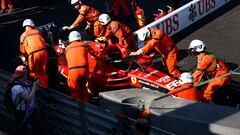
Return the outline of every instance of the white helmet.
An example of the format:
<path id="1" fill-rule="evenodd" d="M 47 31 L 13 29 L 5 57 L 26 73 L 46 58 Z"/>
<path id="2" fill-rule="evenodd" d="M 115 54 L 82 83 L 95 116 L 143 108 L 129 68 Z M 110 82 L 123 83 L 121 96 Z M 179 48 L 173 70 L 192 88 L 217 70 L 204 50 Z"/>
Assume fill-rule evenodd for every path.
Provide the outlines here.
<path id="1" fill-rule="evenodd" d="M 68 38 L 70 43 L 71 42 L 78 40 L 81 40 L 81 36 L 79 32 L 75 31 L 73 31 L 71 32 L 70 33 Z"/>
<path id="2" fill-rule="evenodd" d="M 101 14 L 98 19 L 101 24 L 104 25 L 108 24 L 111 20 L 110 16 L 107 14 Z"/>
<path id="3" fill-rule="evenodd" d="M 205 45 L 201 40 L 195 39 L 196 40 L 192 40 L 190 44 L 188 49 L 192 49 L 192 50 L 197 52 L 201 52 L 205 50 Z"/>
<path id="4" fill-rule="evenodd" d="M 35 23 L 30 19 L 25 19 L 23 22 L 23 27 L 28 26 L 35 27 Z"/>
<path id="5" fill-rule="evenodd" d="M 76 3 L 82 4 L 81 0 L 71 0 L 71 5 L 73 5 L 78 4 Z"/>
<path id="6" fill-rule="evenodd" d="M 179 78 L 179 83 L 182 84 L 189 83 L 193 83 L 194 81 L 193 77 L 190 73 L 186 72 L 185 72 L 181 74 Z"/>
<path id="7" fill-rule="evenodd" d="M 145 29 L 140 30 L 138 34 L 138 37 L 140 41 L 145 41 L 148 36 L 149 38 L 150 34 L 150 30 L 147 28 L 143 28 Z"/>

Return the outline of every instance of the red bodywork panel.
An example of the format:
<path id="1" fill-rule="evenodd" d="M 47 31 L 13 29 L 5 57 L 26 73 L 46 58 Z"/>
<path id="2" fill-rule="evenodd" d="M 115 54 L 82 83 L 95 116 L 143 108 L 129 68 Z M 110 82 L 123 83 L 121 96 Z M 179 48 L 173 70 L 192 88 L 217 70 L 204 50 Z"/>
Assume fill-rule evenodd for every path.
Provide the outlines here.
<path id="1" fill-rule="evenodd" d="M 146 85 L 156 89 L 164 89 L 171 90 L 175 87 L 179 85 L 178 81 L 164 73 L 157 70 L 153 68 L 149 67 L 147 67 L 145 71 L 140 71 L 139 69 L 131 71 L 128 74 L 129 77 L 131 77 L 131 82 L 132 86 L 135 86 L 141 88 L 144 86 L 142 85 Z"/>

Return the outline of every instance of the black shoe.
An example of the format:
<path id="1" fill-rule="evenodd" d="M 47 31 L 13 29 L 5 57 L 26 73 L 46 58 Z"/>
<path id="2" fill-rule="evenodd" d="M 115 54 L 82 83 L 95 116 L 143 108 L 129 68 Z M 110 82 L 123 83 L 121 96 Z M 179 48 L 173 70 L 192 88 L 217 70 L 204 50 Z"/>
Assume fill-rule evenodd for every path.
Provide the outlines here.
<path id="1" fill-rule="evenodd" d="M 6 9 L 2 10 L 0 12 L 2 14 L 6 12 Z"/>

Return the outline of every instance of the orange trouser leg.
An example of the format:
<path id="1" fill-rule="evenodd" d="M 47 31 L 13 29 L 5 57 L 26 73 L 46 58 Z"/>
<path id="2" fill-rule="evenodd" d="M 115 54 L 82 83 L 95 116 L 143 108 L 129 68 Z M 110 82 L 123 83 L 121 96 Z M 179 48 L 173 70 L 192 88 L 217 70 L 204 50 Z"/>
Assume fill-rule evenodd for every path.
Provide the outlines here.
<path id="1" fill-rule="evenodd" d="M 101 25 L 99 21 L 95 21 L 94 25 L 93 26 L 94 34 L 94 38 L 96 38 L 104 36 L 106 32 L 106 28 L 102 25 Z"/>
<path id="2" fill-rule="evenodd" d="M 119 0 L 119 6 L 121 6 L 121 8 L 122 8 L 125 15 L 128 16 L 130 15 L 130 12 L 128 6 L 126 2 L 126 0 Z"/>
<path id="3" fill-rule="evenodd" d="M 203 99 L 202 100 L 206 102 L 211 102 L 212 100 L 213 93 L 220 88 L 224 86 L 230 81 L 230 77 L 224 77 L 224 78 L 213 80 L 215 81 L 210 82 L 207 86 L 203 91 L 203 97 L 202 95 Z"/>
<path id="4" fill-rule="evenodd" d="M 177 65 L 177 58 L 178 52 L 177 48 L 173 49 L 168 55 L 166 60 L 166 64 L 168 71 L 173 77 L 178 78 L 180 77 L 181 72 L 178 70 Z"/>
<path id="5" fill-rule="evenodd" d="M 46 51 L 43 51 L 36 53 L 29 56 L 28 65 L 29 63 L 29 72 L 31 77 L 34 78 L 39 78 L 39 86 L 44 88 L 48 88 L 48 81 L 47 68 L 48 56 Z"/>
<path id="6" fill-rule="evenodd" d="M 35 66 L 34 59 L 33 55 L 29 55 L 28 58 L 28 63 L 29 73 L 30 77 L 35 78 L 37 77 L 37 73 L 35 71 Z"/>
<path id="7" fill-rule="evenodd" d="M 114 10 L 114 16 L 119 16 L 120 6 L 120 2 L 119 1 L 121 0 L 112 0 L 113 12 Z"/>
<path id="8" fill-rule="evenodd" d="M 2 10 L 5 10 L 6 8 L 6 0 L 1 0 L 1 6 Z"/>
<path id="9" fill-rule="evenodd" d="M 44 68 L 43 68 L 41 69 L 39 75 L 38 73 L 39 82 L 39 86 L 43 87 L 44 88 L 48 88 L 48 74 L 46 72 L 46 68 L 45 67 L 48 65 L 45 65 Z"/>
<path id="10" fill-rule="evenodd" d="M 88 71 L 86 69 L 82 68 L 83 69 L 75 69 L 69 70 L 68 79 L 68 86 L 71 90 L 71 96 L 77 99 L 79 99 L 83 101 L 88 102 L 89 100 L 89 96 L 86 85 L 87 81 L 87 77 Z"/>
<path id="11" fill-rule="evenodd" d="M 1 0 L 1 6 L 2 10 L 5 10 L 6 9 L 6 5 L 9 7 L 7 8 L 12 8 L 13 6 L 10 0 Z"/>

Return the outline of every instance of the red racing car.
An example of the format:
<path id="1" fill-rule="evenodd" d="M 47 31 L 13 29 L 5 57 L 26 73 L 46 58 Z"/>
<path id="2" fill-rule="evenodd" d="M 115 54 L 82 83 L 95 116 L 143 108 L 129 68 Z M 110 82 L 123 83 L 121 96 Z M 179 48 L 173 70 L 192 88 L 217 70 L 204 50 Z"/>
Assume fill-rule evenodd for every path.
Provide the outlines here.
<path id="1" fill-rule="evenodd" d="M 129 87 L 133 87 L 151 89 L 155 89 L 160 91 L 165 92 L 174 88 L 174 87 L 179 85 L 178 81 L 164 73 L 155 69 L 151 67 L 152 65 L 152 57 L 146 55 L 135 57 L 128 57 L 128 52 L 126 48 L 119 44 L 112 44 L 106 46 L 99 42 L 88 42 L 89 46 L 99 55 L 95 56 L 90 53 L 88 54 L 89 70 L 90 71 L 88 83 L 92 83 L 93 88 L 90 88 L 90 90 L 96 92 L 117 89 Z M 58 70 L 63 76 L 68 77 L 68 69 L 66 60 L 64 55 L 65 45 L 60 42 L 60 44 L 53 47 L 56 52 L 59 56 L 57 63 L 58 66 Z M 104 58 L 108 58 L 107 60 Z"/>
<path id="2" fill-rule="evenodd" d="M 128 57 L 128 50 L 123 46 L 119 44 L 107 44 L 102 42 L 86 41 L 95 54 L 89 52 L 88 56 L 89 70 L 89 77 L 88 84 L 88 88 L 94 93 L 98 93 L 102 91 L 114 90 L 124 88 L 142 88 L 161 91 L 162 92 L 167 92 L 175 87 L 179 85 L 178 81 L 172 77 L 160 71 L 153 68 L 152 56 L 145 55 L 134 57 Z M 54 89 L 59 90 L 66 94 L 69 94 L 69 91 L 61 90 L 62 84 L 66 87 L 66 79 L 68 76 L 68 68 L 65 56 L 65 48 L 67 44 L 68 31 L 63 31 L 58 25 L 53 22 L 37 27 L 42 33 L 45 40 L 47 44 L 47 49 L 49 53 L 48 73 L 52 86 L 54 83 Z M 56 87 L 55 83 L 59 83 L 61 80 L 61 86 L 55 88 Z M 60 73 L 61 76 L 57 76 L 56 71 L 57 70 L 58 75 Z M 56 69 L 54 67 L 57 65 Z"/>

